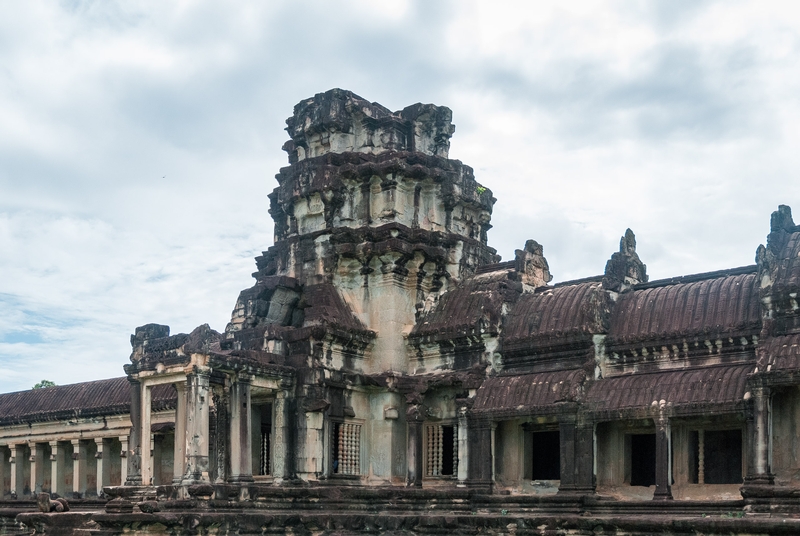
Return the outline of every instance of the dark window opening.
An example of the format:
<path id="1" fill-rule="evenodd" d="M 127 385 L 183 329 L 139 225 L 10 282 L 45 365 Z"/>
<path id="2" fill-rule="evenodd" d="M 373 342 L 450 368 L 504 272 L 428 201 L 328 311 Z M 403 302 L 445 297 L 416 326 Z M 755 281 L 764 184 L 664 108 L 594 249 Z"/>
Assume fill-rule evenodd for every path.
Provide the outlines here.
<path id="1" fill-rule="evenodd" d="M 711 431 L 694 431 L 690 433 L 689 458 L 690 468 L 690 482 L 694 483 L 717 484 L 742 484 L 742 434 L 741 429 L 735 430 Z"/>
<path id="2" fill-rule="evenodd" d="M 630 486 L 648 486 L 655 485 L 656 477 L 656 434 L 635 434 L 630 436 L 631 468 Z"/>
<path id="3" fill-rule="evenodd" d="M 442 426 L 442 449 L 441 472 L 442 476 L 454 476 L 454 461 L 455 439 L 454 426 Z"/>
<path id="4" fill-rule="evenodd" d="M 531 468 L 532 468 L 531 478 L 534 480 L 560 480 L 560 435 L 559 431 L 547 431 L 545 432 L 535 432 L 531 434 L 532 452 Z"/>

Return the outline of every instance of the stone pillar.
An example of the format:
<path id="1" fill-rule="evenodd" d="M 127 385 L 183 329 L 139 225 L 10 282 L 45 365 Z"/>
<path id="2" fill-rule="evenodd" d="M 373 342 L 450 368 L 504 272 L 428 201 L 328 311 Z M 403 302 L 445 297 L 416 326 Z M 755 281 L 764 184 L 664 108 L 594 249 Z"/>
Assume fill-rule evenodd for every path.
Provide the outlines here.
<path id="1" fill-rule="evenodd" d="M 152 406 L 151 400 L 152 394 L 152 387 L 148 385 L 142 385 L 141 390 L 141 409 L 140 418 L 141 422 L 140 439 L 140 448 L 141 480 L 143 485 L 150 486 L 154 484 L 153 479 L 152 440 L 151 412 Z"/>
<path id="2" fill-rule="evenodd" d="M 292 454 L 294 450 L 292 431 L 290 425 L 293 417 L 292 410 L 293 400 L 290 389 L 282 389 L 277 394 L 274 404 L 272 457 L 272 471 L 275 482 L 280 483 L 293 477 L 293 466 Z"/>
<path id="3" fill-rule="evenodd" d="M 576 427 L 574 422 L 559 422 L 559 429 L 560 451 L 560 477 L 559 494 L 570 493 L 574 493 L 576 485 L 575 464 L 576 459 L 575 446 Z"/>
<path id="4" fill-rule="evenodd" d="M 30 453 L 30 489 L 32 494 L 37 495 L 42 492 L 42 488 L 44 480 L 44 467 L 45 461 L 44 448 L 44 444 L 38 443 L 29 443 Z"/>
<path id="5" fill-rule="evenodd" d="M 250 394 L 250 377 L 240 376 L 231 384 L 230 401 L 229 440 L 228 449 L 230 453 L 230 463 L 231 471 L 228 478 L 229 482 L 253 482 L 252 467 L 252 418 Z"/>
<path id="6" fill-rule="evenodd" d="M 407 407 L 406 418 L 408 429 L 408 446 L 407 457 L 408 469 L 407 486 L 422 487 L 423 469 L 423 432 L 424 416 L 421 404 L 411 404 Z"/>
<path id="7" fill-rule="evenodd" d="M 78 498 L 85 497 L 87 485 L 87 457 L 86 446 L 84 442 L 76 439 L 71 441 L 73 448 L 73 497 Z"/>
<path id="8" fill-rule="evenodd" d="M 12 498 L 22 498 L 25 489 L 24 474 L 23 466 L 25 453 L 24 450 L 25 444 L 16 444 L 10 446 L 11 450 L 11 456 L 10 460 L 11 464 L 11 474 L 10 485 Z"/>
<path id="9" fill-rule="evenodd" d="M 579 423 L 576 425 L 575 436 L 576 445 L 575 448 L 575 491 L 582 494 L 594 494 L 596 489 L 595 466 L 595 427 L 594 423 Z"/>
<path id="10" fill-rule="evenodd" d="M 5 480 L 8 475 L 6 469 L 6 465 L 8 457 L 5 445 L 0 444 L 0 500 L 6 495 Z"/>
<path id="11" fill-rule="evenodd" d="M 653 500 L 672 500 L 673 498 L 671 491 L 672 476 L 671 457 L 671 429 L 668 417 L 662 415 L 655 419 L 656 429 L 656 488 L 654 494 Z"/>
<path id="12" fill-rule="evenodd" d="M 468 407 L 465 405 L 458 405 L 458 471 L 457 478 L 459 487 L 465 487 L 468 477 L 469 452 L 468 447 L 468 428 L 467 413 Z"/>
<path id="13" fill-rule="evenodd" d="M 758 484 L 770 485 L 774 484 L 774 476 L 771 470 L 771 451 L 772 447 L 771 428 L 771 392 L 769 387 L 761 386 L 755 386 L 752 390 L 752 412 L 748 417 L 746 425 L 747 443 L 748 448 L 747 473 L 745 480 L 746 485 Z"/>
<path id="14" fill-rule="evenodd" d="M 185 470 L 186 462 L 186 421 L 187 417 L 186 412 L 187 403 L 186 396 L 187 396 L 186 381 L 175 383 L 177 395 L 175 426 L 174 452 L 173 461 L 174 465 L 173 474 L 173 483 L 178 484 L 181 482 Z"/>
<path id="15" fill-rule="evenodd" d="M 127 481 L 128 467 L 127 461 L 129 452 L 129 436 L 121 436 L 118 438 L 121 446 L 120 451 L 120 463 L 121 477 L 120 481 L 122 485 L 125 485 Z"/>
<path id="16" fill-rule="evenodd" d="M 57 441 L 50 441 L 51 453 L 50 457 L 51 465 L 51 493 L 63 497 L 67 494 L 65 479 L 65 467 L 66 459 L 64 447 Z"/>
<path id="17" fill-rule="evenodd" d="M 141 384 L 138 380 L 129 378 L 131 394 L 130 415 L 132 425 L 126 452 L 126 476 L 124 480 L 125 485 L 142 485 L 141 461 L 142 457 L 141 422 L 142 391 Z"/>
<path id="18" fill-rule="evenodd" d="M 492 421 L 487 418 L 472 418 L 468 420 L 469 431 L 468 454 L 468 483 L 470 487 L 491 491 L 493 466 L 492 451 Z"/>
<path id="19" fill-rule="evenodd" d="M 98 498 L 103 496 L 103 487 L 110 485 L 111 461 L 110 452 L 105 448 L 106 442 L 104 438 L 95 438 L 95 442 L 97 447 L 97 452 L 95 456 L 96 460 L 96 490 Z"/>
<path id="20" fill-rule="evenodd" d="M 187 403 L 187 425 L 186 468 L 182 482 L 183 486 L 199 483 L 210 483 L 208 471 L 209 463 L 209 422 L 210 370 L 206 368 L 202 369 L 196 367 L 194 372 L 188 376 Z"/>

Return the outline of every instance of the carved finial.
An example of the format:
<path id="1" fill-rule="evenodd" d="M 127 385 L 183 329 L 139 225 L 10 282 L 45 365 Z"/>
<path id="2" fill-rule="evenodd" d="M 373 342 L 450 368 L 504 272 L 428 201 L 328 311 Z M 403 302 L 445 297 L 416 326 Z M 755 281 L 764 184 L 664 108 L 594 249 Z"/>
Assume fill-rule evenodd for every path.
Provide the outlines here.
<path id="1" fill-rule="evenodd" d="M 792 218 L 791 207 L 784 205 L 779 205 L 778 210 L 773 212 L 771 215 L 770 225 L 772 233 L 780 230 L 787 231 L 791 231 L 794 229 L 795 225 Z"/>
<path id="2" fill-rule="evenodd" d="M 638 283 L 647 282 L 646 265 L 642 263 L 636 251 L 636 242 L 635 235 L 631 229 L 627 229 L 625 233 L 621 238 L 619 252 L 614 253 L 606 265 L 603 283 L 604 288 L 617 292 L 623 291 Z"/>
<path id="3" fill-rule="evenodd" d="M 515 251 L 516 270 L 522 275 L 522 280 L 524 284 L 537 288 L 545 285 L 554 278 L 549 271 L 549 266 L 543 254 L 543 246 L 534 240 L 527 240 L 524 249 Z"/>

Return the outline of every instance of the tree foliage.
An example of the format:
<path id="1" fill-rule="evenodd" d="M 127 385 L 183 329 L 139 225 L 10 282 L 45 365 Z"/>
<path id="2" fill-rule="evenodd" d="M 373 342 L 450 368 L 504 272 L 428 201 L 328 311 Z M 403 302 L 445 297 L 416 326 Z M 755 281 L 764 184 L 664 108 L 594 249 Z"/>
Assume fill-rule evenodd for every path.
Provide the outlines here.
<path id="1" fill-rule="evenodd" d="M 32 389 L 38 389 L 56 386 L 55 382 L 48 380 L 45 379 L 41 381 L 34 385 Z"/>

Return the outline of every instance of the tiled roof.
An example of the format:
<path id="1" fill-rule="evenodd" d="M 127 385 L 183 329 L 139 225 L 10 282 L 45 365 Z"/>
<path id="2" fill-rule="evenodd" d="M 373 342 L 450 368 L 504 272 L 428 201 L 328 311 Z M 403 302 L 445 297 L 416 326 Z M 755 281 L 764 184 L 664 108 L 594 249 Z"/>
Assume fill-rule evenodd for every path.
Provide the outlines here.
<path id="1" fill-rule="evenodd" d="M 128 413 L 131 399 L 129 383 L 126 377 L 102 380 L 9 393 L 0 395 L 0 425 L 39 422 Z M 157 385 L 152 390 L 152 403 L 155 411 L 175 406 L 176 392 L 172 385 Z"/>
<path id="2" fill-rule="evenodd" d="M 479 412 L 498 412 L 507 413 L 520 412 L 524 413 L 534 409 L 543 409 L 556 403 L 574 401 L 579 397 L 582 381 L 585 376 L 585 372 L 579 369 L 516 375 L 500 376 L 487 379 L 477 391 L 473 410 Z"/>
<path id="3" fill-rule="evenodd" d="M 760 330 L 761 314 L 755 272 L 708 279 L 694 282 L 661 286 L 623 293 L 613 309 L 609 338 L 609 344 L 634 342 L 655 339 L 665 339 L 701 335 L 716 336 L 745 331 L 756 331 Z"/>

